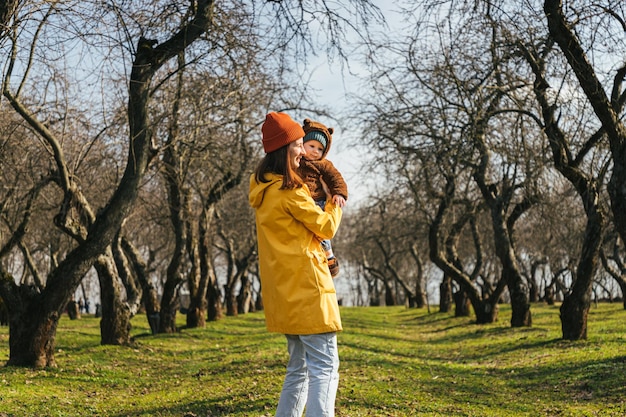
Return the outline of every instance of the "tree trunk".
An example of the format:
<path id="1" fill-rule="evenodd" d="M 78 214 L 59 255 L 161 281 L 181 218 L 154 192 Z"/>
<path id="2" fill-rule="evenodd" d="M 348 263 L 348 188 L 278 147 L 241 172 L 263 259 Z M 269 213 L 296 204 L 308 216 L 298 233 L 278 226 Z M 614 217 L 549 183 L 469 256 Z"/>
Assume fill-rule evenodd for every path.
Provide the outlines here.
<path id="1" fill-rule="evenodd" d="M 261 293 L 259 290 L 259 294 L 258 292 L 257 297 L 254 303 L 255 311 L 263 311 L 264 309 L 263 298 Z"/>
<path id="2" fill-rule="evenodd" d="M 417 283 L 419 284 L 416 284 L 416 291 L 414 299 L 415 308 L 423 308 L 426 306 L 427 302 L 426 298 L 426 294 L 423 288 L 422 287 L 421 283 Z"/>
<path id="3" fill-rule="evenodd" d="M 395 295 L 393 289 L 388 280 L 385 279 L 383 282 L 384 282 L 385 292 L 385 305 L 388 306 L 393 306 L 397 305 L 397 303 Z"/>
<path id="4" fill-rule="evenodd" d="M 622 279 L 618 280 L 618 284 L 620 288 L 621 292 L 621 297 L 623 304 L 624 309 L 626 310 L 626 280 Z"/>
<path id="5" fill-rule="evenodd" d="M 476 320 L 477 324 L 487 324 L 496 322 L 498 318 L 499 308 L 497 303 L 493 303 L 490 301 L 484 301 L 480 303 L 478 308 L 474 306 L 476 316 Z"/>
<path id="6" fill-rule="evenodd" d="M 594 203 L 586 204 L 587 210 L 587 225 L 579 262 L 577 268 L 574 285 L 570 294 L 566 297 L 560 309 L 563 334 L 563 338 L 567 340 L 587 339 L 587 317 L 590 305 L 592 283 L 598 260 L 604 221 L 603 216 L 597 204 L 598 200 L 593 198 Z"/>
<path id="7" fill-rule="evenodd" d="M 626 134 L 619 147 L 619 151 L 614 152 L 613 157 L 613 169 L 607 189 L 611 200 L 611 208 L 613 215 L 616 228 L 623 242 L 626 242 Z"/>
<path id="8" fill-rule="evenodd" d="M 513 251 L 511 247 L 510 254 L 511 258 L 508 258 L 504 263 L 503 274 L 507 274 L 503 278 L 507 284 L 511 300 L 511 304 L 512 314 L 510 323 L 512 327 L 532 326 L 532 315 L 531 315 L 528 289 L 522 277 L 514 257 Z"/>
<path id="9" fill-rule="evenodd" d="M 221 295 L 218 286 L 216 277 L 211 273 L 211 281 L 207 289 L 207 319 L 210 321 L 215 321 L 219 320 L 223 317 Z"/>
<path id="10" fill-rule="evenodd" d="M 589 293 L 582 296 L 582 298 L 578 295 L 574 296 L 573 294 L 565 298 L 565 299 L 560 308 L 560 313 L 563 339 L 568 340 L 585 340 L 587 337 L 587 324 L 588 314 L 590 307 L 590 290 Z"/>
<path id="11" fill-rule="evenodd" d="M 189 224 L 187 227 L 187 251 L 191 265 L 187 278 L 187 287 L 189 291 L 189 304 L 186 319 L 186 324 L 187 328 L 205 327 L 206 323 L 206 306 L 205 295 L 200 296 L 199 292 L 201 283 L 201 264 L 199 252 L 200 251 L 198 234 L 195 229 Z"/>
<path id="12" fill-rule="evenodd" d="M 531 314 L 528 289 L 519 270 L 512 246 L 507 250 L 502 246 L 499 251 L 503 252 L 501 259 L 503 265 L 502 278 L 506 283 L 511 299 L 511 304 L 512 314 L 510 323 L 512 327 L 532 326 L 532 316 Z M 500 242 L 500 239 L 496 244 L 497 246 Z"/>
<path id="13" fill-rule="evenodd" d="M 368 283 L 369 306 L 379 306 L 381 305 L 380 296 L 380 291 L 376 279 L 375 279 Z"/>
<path id="14" fill-rule="evenodd" d="M 206 317 L 208 321 L 215 321 L 222 318 L 220 293 L 215 274 L 212 255 L 210 246 L 211 242 L 210 231 L 215 211 L 215 204 L 208 203 L 204 205 L 202 214 L 199 221 L 199 237 L 198 242 L 199 250 L 200 278 L 195 296 L 193 299 L 193 305 L 197 307 L 202 311 L 206 311 Z"/>
<path id="15" fill-rule="evenodd" d="M 237 296 L 237 301 L 238 311 L 244 314 L 254 310 L 254 305 L 252 302 L 252 296 L 251 283 L 247 274 L 244 274 L 241 279 L 241 284 L 239 293 Z"/>
<path id="16" fill-rule="evenodd" d="M 535 261 L 532 266 L 530 275 L 529 280 L 529 300 L 531 303 L 540 301 L 539 286 L 537 276 L 537 265 Z"/>
<path id="17" fill-rule="evenodd" d="M 532 282 L 530 283 L 529 294 L 529 302 L 531 303 L 535 303 L 539 301 L 540 300 L 539 289 L 539 288 L 536 282 Z"/>
<path id="18" fill-rule="evenodd" d="M 234 286 L 225 285 L 224 290 L 226 306 L 226 316 L 238 316 L 238 308 L 237 297 L 234 290 Z"/>
<path id="19" fill-rule="evenodd" d="M 127 257 L 125 254 L 121 245 L 121 236 L 118 234 L 112 245 L 112 254 L 115 265 L 115 269 L 114 271 L 121 281 L 126 294 L 125 301 L 131 318 L 135 316 L 141 307 L 142 294 L 142 290 L 136 277 L 138 275 L 131 270 L 131 266 Z"/>
<path id="20" fill-rule="evenodd" d="M 511 306 L 512 310 L 511 327 L 515 327 L 532 326 L 532 317 L 530 309 L 530 304 L 527 292 L 525 286 L 519 288 L 521 284 L 521 276 L 519 276 L 512 285 L 514 292 L 509 287 L 509 291 L 511 298 Z"/>
<path id="21" fill-rule="evenodd" d="M 452 280 L 450 276 L 445 273 L 442 282 L 440 285 L 440 296 L 439 311 L 443 313 L 450 312 L 452 307 L 453 298 L 452 291 L 452 286 L 451 284 Z"/>
<path id="22" fill-rule="evenodd" d="M 12 311 L 10 316 L 9 337 L 9 359 L 6 366 L 25 366 L 39 368 L 57 366 L 54 358 L 55 338 L 59 317 L 59 312 L 46 313 L 40 308 L 39 295 L 29 299 L 28 305 L 22 311 Z"/>
<path id="23" fill-rule="evenodd" d="M 206 292 L 205 287 L 202 283 L 202 279 L 201 266 L 197 264 L 200 262 L 198 258 L 197 239 L 192 240 L 197 244 L 193 247 L 190 247 L 188 250 L 191 255 L 192 265 L 191 271 L 187 281 L 188 286 L 190 293 L 190 301 L 187 314 L 186 321 L 187 328 L 206 327 Z"/>
<path id="24" fill-rule="evenodd" d="M 455 317 L 469 317 L 471 314 L 471 304 L 470 300 L 467 295 L 463 290 L 459 290 L 453 294 L 454 304 L 455 302 Z"/>
<path id="25" fill-rule="evenodd" d="M 182 283 L 182 279 L 175 280 L 173 279 L 167 279 L 163 291 L 160 307 L 160 312 L 159 333 L 176 333 L 177 331 L 176 320 L 177 312 L 180 306 L 178 292 L 179 285 Z"/>
<path id="26" fill-rule="evenodd" d="M 131 312 L 126 303 L 122 301 L 122 285 L 117 275 L 110 248 L 107 248 L 107 254 L 99 257 L 95 263 L 94 266 L 98 274 L 100 284 L 101 312 L 102 313 L 100 325 L 101 331 L 101 344 L 106 345 L 128 345 L 130 342 L 130 335 L 131 323 L 130 325 Z"/>
<path id="27" fill-rule="evenodd" d="M 201 328 L 206 326 L 206 310 L 199 308 L 201 307 L 194 306 L 190 304 L 187 315 L 186 324 L 188 328 L 196 328 L 200 327 Z"/>
<path id="28" fill-rule="evenodd" d="M 415 289 L 415 295 L 414 299 L 416 308 L 424 308 L 427 304 L 427 295 L 425 289 L 426 285 L 426 281 L 423 270 L 423 264 L 417 250 L 416 245 L 411 246 L 411 252 L 414 259 L 416 263 L 417 269 L 417 275 Z"/>
<path id="29" fill-rule="evenodd" d="M 175 247 L 167 270 L 165 286 L 161 301 L 160 313 L 160 323 L 159 332 L 172 333 L 177 332 L 176 319 L 177 311 L 179 306 L 178 293 L 178 288 L 184 280 L 182 276 L 182 265 L 185 252 L 188 231 L 186 219 L 190 213 L 188 205 L 190 200 L 183 186 L 180 157 L 179 150 L 179 126 L 178 119 L 184 79 L 185 65 L 184 53 L 181 51 L 178 55 L 177 83 L 175 97 L 173 102 L 170 123 L 168 127 L 168 137 L 163 156 L 164 174 L 167 191 L 170 215 L 175 241 Z"/>
<path id="30" fill-rule="evenodd" d="M 130 313 L 125 304 L 122 303 L 118 300 L 114 300 L 113 303 L 102 303 L 102 318 L 100 323 L 101 335 L 101 345 L 128 345 L 130 342 L 130 332 L 131 328 L 130 323 Z"/>
<path id="31" fill-rule="evenodd" d="M 157 292 L 148 275 L 147 266 L 136 247 L 126 238 L 122 236 L 121 245 L 124 253 L 130 262 L 142 289 L 142 302 L 146 311 L 147 318 L 152 332 L 154 334 L 158 333 L 160 326 L 160 311 Z"/>
<path id="32" fill-rule="evenodd" d="M 570 294 L 566 296 L 560 309 L 563 335 L 563 339 L 568 340 L 578 340 L 587 338 L 587 317 L 591 302 L 591 290 L 593 279 L 597 264 L 599 249 L 601 242 L 603 226 L 603 216 L 596 204 L 585 204 L 591 211 L 587 210 L 588 219 L 579 262 L 577 268 L 574 285 Z M 598 202 L 595 198 L 593 201 Z"/>
<path id="33" fill-rule="evenodd" d="M 500 187 L 487 183 L 488 171 L 490 163 L 490 153 L 485 138 L 488 119 L 481 119 L 476 124 L 476 131 L 474 135 L 474 142 L 481 155 L 479 167 L 474 174 L 474 178 L 480 190 L 482 195 L 490 210 L 494 239 L 495 252 L 502 266 L 502 275 L 500 279 L 505 281 L 511 297 L 512 316 L 511 321 L 511 327 L 530 326 L 532 322 L 527 288 L 520 271 L 515 254 L 515 250 L 512 236 L 514 229 L 514 223 L 517 218 L 532 205 L 532 199 L 524 198 L 522 203 L 515 205 L 507 222 L 506 214 L 514 192 L 515 184 L 504 180 L 500 182 Z M 499 101 L 498 95 L 495 102 Z"/>
<path id="34" fill-rule="evenodd" d="M 0 297 L 0 326 L 8 326 L 9 322 L 9 315 L 8 310 L 4 301 L 2 297 Z"/>
<path id="35" fill-rule="evenodd" d="M 555 305 L 555 294 L 554 287 L 552 284 L 545 288 L 545 293 L 544 297 L 545 301 L 548 305 Z"/>
<path id="36" fill-rule="evenodd" d="M 71 300 L 67 305 L 66 310 L 70 319 L 73 320 L 80 319 L 81 317 L 78 303 L 74 300 Z"/>
<path id="37" fill-rule="evenodd" d="M 183 256 L 184 256 L 186 237 L 185 223 L 182 217 L 184 210 L 175 203 L 170 195 L 170 209 L 171 213 L 170 218 L 174 226 L 175 242 L 175 249 L 167 269 L 166 277 L 160 307 L 160 319 L 159 332 L 164 333 L 174 333 L 177 331 L 176 320 L 177 312 L 179 305 L 178 289 L 184 280 L 181 272 Z"/>

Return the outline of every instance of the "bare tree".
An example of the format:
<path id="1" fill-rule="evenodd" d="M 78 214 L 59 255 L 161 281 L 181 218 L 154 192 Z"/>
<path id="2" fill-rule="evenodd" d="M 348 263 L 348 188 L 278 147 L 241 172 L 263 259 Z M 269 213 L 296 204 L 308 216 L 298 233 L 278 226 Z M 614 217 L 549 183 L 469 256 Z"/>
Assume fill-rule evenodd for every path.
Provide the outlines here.
<path id="1" fill-rule="evenodd" d="M 550 50 L 549 46 L 543 52 L 531 51 L 526 46 L 522 46 L 522 52 L 529 63 L 535 75 L 534 91 L 541 107 L 545 132 L 548 137 L 554 160 L 555 166 L 572 184 L 581 198 L 587 218 L 587 222 L 582 250 L 576 273 L 576 277 L 572 291 L 565 300 L 561 307 L 561 315 L 563 338 L 571 340 L 585 339 L 587 335 L 587 318 L 590 305 L 591 286 L 597 263 L 605 220 L 600 198 L 600 185 L 604 169 L 600 171 L 600 181 L 579 167 L 585 153 L 593 148 L 589 145 L 583 146 L 579 155 L 573 155 L 566 133 L 559 126 L 555 103 L 549 99 L 548 91 L 550 84 L 547 80 L 545 71 L 546 57 Z M 591 135 L 588 139 L 589 144 L 596 143 L 603 134 L 601 130 Z"/>
<path id="2" fill-rule="evenodd" d="M 613 167 L 608 189 L 617 230 L 623 241 L 626 241 L 626 190 L 623 185 L 626 180 L 626 126 L 619 115 L 623 113 L 626 100 L 626 95 L 623 89 L 623 82 L 626 75 L 626 64 L 622 64 L 614 70 L 613 85 L 603 85 L 597 74 L 601 68 L 594 68 L 574 27 L 579 27 L 581 31 L 594 33 L 598 29 L 615 44 L 616 50 L 610 50 L 606 53 L 619 53 L 619 45 L 623 46 L 626 41 L 624 37 L 624 21 L 625 11 L 623 2 L 613 1 L 601 6 L 591 2 L 579 12 L 571 9 L 570 13 L 579 21 L 576 25 L 569 21 L 565 14 L 561 0 L 545 0 L 544 9 L 550 34 L 563 53 L 595 113 L 609 142 L 613 163 Z M 594 21 L 592 17 L 599 13 L 599 21 Z M 606 94 L 606 90 L 611 91 L 610 98 Z"/>
<path id="3" fill-rule="evenodd" d="M 250 223 L 254 216 L 247 201 L 247 194 L 248 184 L 242 184 L 238 189 L 234 190 L 220 203 L 216 213 L 218 239 L 215 240 L 215 246 L 219 253 L 217 258 L 221 261 L 221 267 L 224 285 L 223 285 L 226 310 L 226 315 L 232 316 L 247 312 L 252 301 L 252 287 L 253 283 L 250 279 L 250 270 L 253 266 L 256 255 L 256 240 L 254 224 Z"/>
<path id="4" fill-rule="evenodd" d="M 149 163 L 156 153 L 147 109 L 150 98 L 151 82 L 158 70 L 169 60 L 197 40 L 209 27 L 213 1 L 199 1 L 186 22 L 165 41 L 159 44 L 144 38 L 139 39 L 134 57 L 129 86 L 128 118 L 130 122 L 128 156 L 126 168 L 118 186 L 105 207 L 98 214 L 85 212 L 83 198 L 67 171 L 67 166 L 57 140 L 47 127 L 36 119 L 33 114 L 19 99 L 19 92 L 15 93 L 11 91 L 10 70 L 5 77 L 3 92 L 17 112 L 23 117 L 54 151 L 58 180 L 65 193 L 65 209 L 75 208 L 82 209 L 82 214 L 88 216 L 90 223 L 65 223 L 67 227 L 74 226 L 78 243 L 49 275 L 45 288 L 40 292 L 24 292 L 11 280 L 3 280 L 0 290 L 9 307 L 11 318 L 9 365 L 42 366 L 54 365 L 54 338 L 59 317 L 78 284 L 87 271 L 100 260 L 103 271 L 111 265 L 103 262 L 103 256 L 112 243 L 137 196 L 138 189 Z M 116 323 L 103 323 L 104 328 Z M 125 329 L 115 329 L 123 334 Z M 61 220 L 69 219 L 66 215 Z"/>
<path id="5" fill-rule="evenodd" d="M 542 143 L 536 140 L 525 142 L 516 139 L 531 136 L 521 117 L 515 114 L 526 110 L 516 98 L 516 91 L 525 87 L 529 82 L 516 76 L 509 48 L 502 41 L 499 27 L 490 16 L 489 6 L 483 14 L 454 10 L 432 16 L 445 16 L 441 21 L 416 21 L 416 30 L 401 41 L 389 42 L 382 57 L 372 56 L 372 61 L 380 68 L 372 75 L 372 83 L 377 94 L 366 100 L 367 112 L 363 119 L 371 132 L 378 134 L 368 142 L 390 156 L 380 158 L 393 166 L 430 165 L 414 183 L 413 188 L 422 187 L 422 193 L 440 201 L 450 200 L 438 208 L 443 210 L 437 231 L 442 234 L 436 239 L 431 235 L 430 245 L 437 244 L 442 250 L 431 249 L 431 260 L 436 263 L 448 262 L 457 268 L 446 272 L 447 277 L 458 277 L 462 289 L 476 285 L 481 277 L 484 292 L 491 292 L 505 284 L 512 302 L 512 326 L 531 325 L 531 319 L 528 287 L 518 263 L 514 236 L 516 223 L 537 201 L 535 182 L 543 170 Z M 479 200 L 483 200 L 490 216 L 490 224 L 479 223 L 490 228 L 493 238 L 492 244 L 481 248 L 474 238 L 474 246 L 480 256 L 495 257 L 501 265 L 492 271 L 500 276 L 494 279 L 478 270 L 461 278 L 460 257 L 454 254 L 466 225 L 477 224 L 479 211 L 461 211 L 467 217 L 465 222 L 459 222 L 445 233 L 445 212 L 464 201 L 477 209 Z M 495 298 L 487 309 L 490 316 L 483 319 L 487 322 L 495 317 Z M 485 231 L 472 233 L 484 242 Z M 482 261 L 478 256 L 475 266 Z M 470 177 L 474 183 L 465 183 Z M 460 299 L 457 308 L 464 304 Z M 431 159 L 426 152 L 436 156 Z M 436 165 L 443 172 L 437 173 Z M 393 61 L 395 66 L 385 65 Z"/>
<path id="6" fill-rule="evenodd" d="M 596 69 L 590 62 L 578 36 L 574 31 L 574 27 L 566 17 L 560 0 L 545 0 L 544 9 L 550 34 L 563 53 L 579 84 L 595 113 L 601 125 L 596 134 L 590 137 L 590 144 L 598 142 L 605 134 L 609 142 L 613 166 L 608 188 L 616 228 L 623 241 L 626 241 L 626 191 L 623 185 L 626 180 L 626 128 L 619 115 L 623 112 L 626 96 L 622 90 L 622 85 L 626 72 L 624 64 L 615 70 L 610 98 L 606 95 L 604 86 L 598 77 Z M 600 243 L 604 217 L 595 200 L 598 196 L 597 183 L 587 180 L 579 191 L 583 200 L 589 221 L 586 234 L 590 242 L 583 252 L 576 283 L 570 298 L 562 305 L 563 329 L 563 337 L 567 339 L 585 339 L 587 335 L 587 316 L 591 286 L 590 277 L 594 270 Z M 623 28 L 624 6 L 622 2 L 613 2 L 601 7 L 589 3 L 579 16 L 579 26 L 584 33 L 586 29 L 595 32 L 599 27 L 618 44 L 624 45 Z M 552 131 L 557 139 L 561 139 L 561 134 L 553 128 L 556 123 L 554 112 L 544 107 L 544 118 L 549 132 Z M 601 13 L 600 21 L 591 29 L 584 26 L 587 22 L 594 24 L 589 17 L 596 13 L 595 8 Z M 538 95 L 544 94 L 548 84 L 538 84 L 546 79 L 537 75 L 536 90 Z M 622 38 L 613 38 L 613 33 L 620 33 L 620 26 Z M 612 30 L 611 25 L 618 23 L 618 32 Z M 584 257 L 590 259 L 583 264 Z M 580 184 L 580 179 L 574 179 Z"/>

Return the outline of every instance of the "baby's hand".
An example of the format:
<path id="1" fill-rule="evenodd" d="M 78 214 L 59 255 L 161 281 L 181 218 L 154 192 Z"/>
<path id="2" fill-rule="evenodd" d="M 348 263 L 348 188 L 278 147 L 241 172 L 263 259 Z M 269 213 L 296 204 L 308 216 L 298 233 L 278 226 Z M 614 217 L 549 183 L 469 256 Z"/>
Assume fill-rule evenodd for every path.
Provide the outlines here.
<path id="1" fill-rule="evenodd" d="M 335 195 L 332 199 L 333 203 L 341 208 L 342 208 L 346 205 L 346 201 L 343 196 L 339 195 Z"/>

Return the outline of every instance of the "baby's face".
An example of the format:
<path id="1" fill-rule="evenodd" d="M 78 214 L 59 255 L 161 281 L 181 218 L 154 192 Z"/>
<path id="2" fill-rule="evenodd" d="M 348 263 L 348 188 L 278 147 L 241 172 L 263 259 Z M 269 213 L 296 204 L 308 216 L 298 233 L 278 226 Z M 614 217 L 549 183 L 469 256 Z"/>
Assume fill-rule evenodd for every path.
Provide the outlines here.
<path id="1" fill-rule="evenodd" d="M 324 149 L 321 143 L 316 140 L 309 140 L 303 144 L 304 146 L 306 154 L 305 157 L 309 160 L 317 160 L 321 159 Z"/>

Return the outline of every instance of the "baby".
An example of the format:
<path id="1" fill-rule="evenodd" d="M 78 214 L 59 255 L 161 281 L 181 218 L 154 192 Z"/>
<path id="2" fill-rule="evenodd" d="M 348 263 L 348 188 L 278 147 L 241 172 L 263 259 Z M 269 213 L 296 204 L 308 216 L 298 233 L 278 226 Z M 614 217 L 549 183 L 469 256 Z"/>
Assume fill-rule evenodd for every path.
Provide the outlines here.
<path id="1" fill-rule="evenodd" d="M 324 187 L 328 190 L 333 202 L 338 206 L 344 208 L 348 195 L 347 185 L 342 175 L 326 157 L 332 141 L 333 127 L 329 128 L 318 122 L 305 118 L 303 127 L 305 134 L 303 140 L 306 153 L 300 162 L 299 174 L 307 185 L 316 204 L 324 209 L 327 197 Z M 321 244 L 326 253 L 330 272 L 334 278 L 339 272 L 339 265 L 333 252 L 330 240 L 323 240 Z"/>

